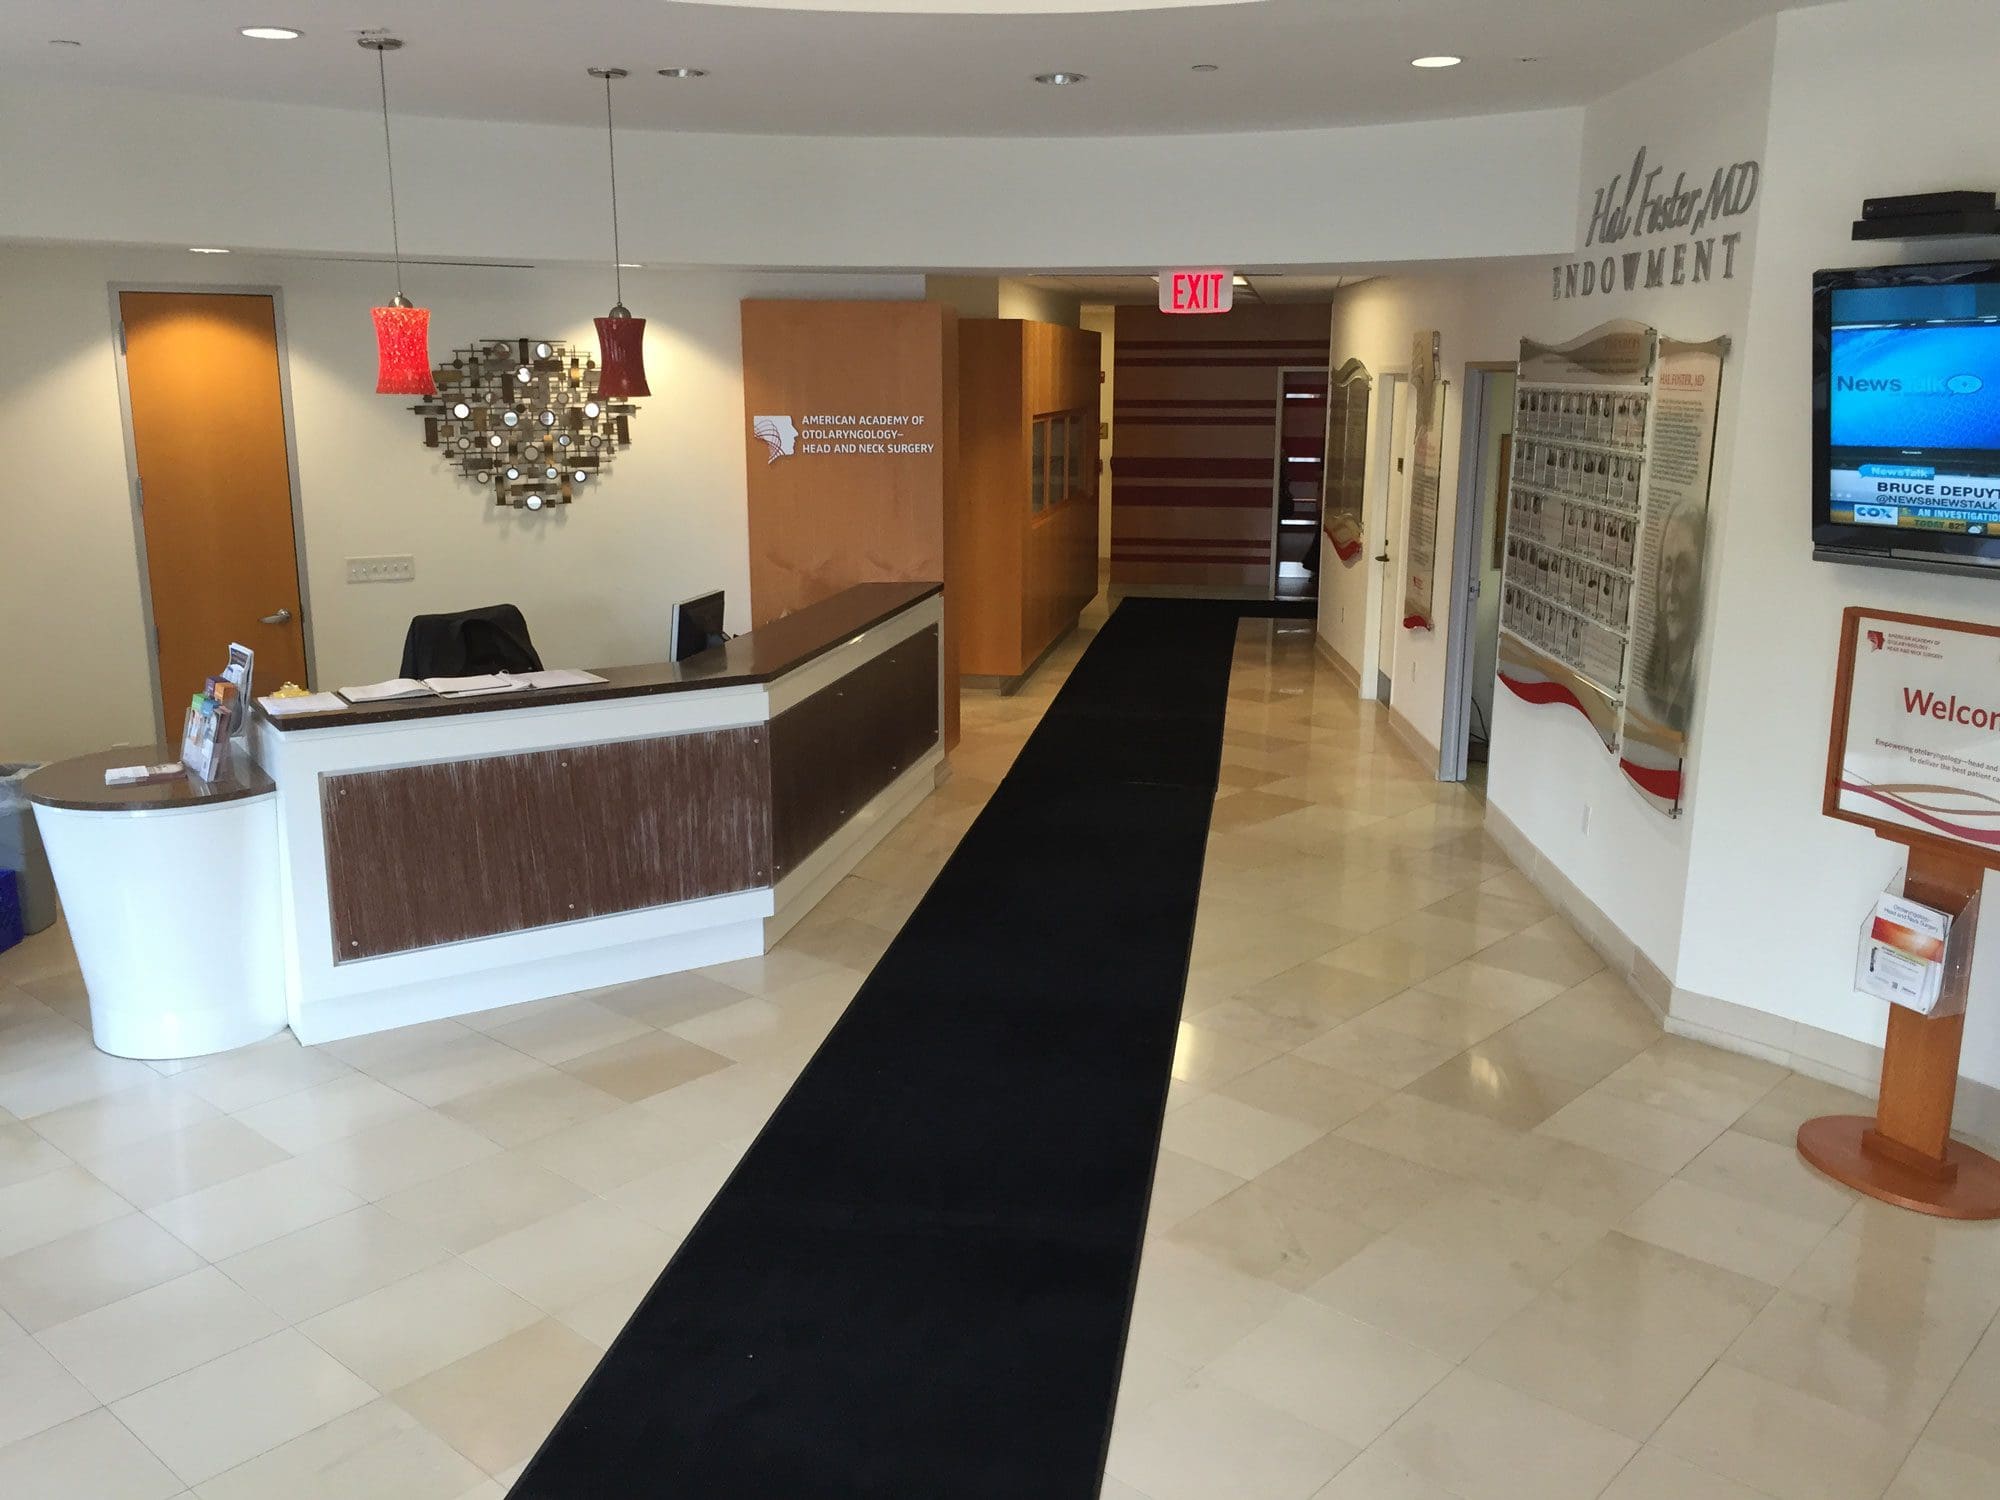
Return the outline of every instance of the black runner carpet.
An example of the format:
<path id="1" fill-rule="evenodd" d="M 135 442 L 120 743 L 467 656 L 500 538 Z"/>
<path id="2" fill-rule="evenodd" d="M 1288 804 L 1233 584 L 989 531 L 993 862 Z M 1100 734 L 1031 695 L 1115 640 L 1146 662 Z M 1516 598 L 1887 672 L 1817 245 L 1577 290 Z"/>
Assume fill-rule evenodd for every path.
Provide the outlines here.
<path id="1" fill-rule="evenodd" d="M 1133 599 L 1120 605 L 1085 653 L 1004 780 L 825 1041 L 513 1488 L 517 1500 L 895 1497 L 904 1500 L 1086 1500 L 1099 1491 L 1176 1038 L 1221 743 L 1237 605 Z"/>

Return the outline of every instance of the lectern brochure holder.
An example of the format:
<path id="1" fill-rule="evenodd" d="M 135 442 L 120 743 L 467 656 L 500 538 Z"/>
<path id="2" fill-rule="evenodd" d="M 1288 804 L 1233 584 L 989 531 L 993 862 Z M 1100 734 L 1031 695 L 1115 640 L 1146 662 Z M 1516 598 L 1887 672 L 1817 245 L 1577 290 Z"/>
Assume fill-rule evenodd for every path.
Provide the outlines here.
<path id="1" fill-rule="evenodd" d="M 1875 1116 L 1826 1116 L 1804 1122 L 1796 1138 L 1800 1155 L 1827 1175 L 1862 1193 L 1916 1211 L 1954 1219 L 2000 1219 L 2000 1161 L 1950 1137 L 1968 981 L 1978 921 L 1978 896 L 1986 869 L 2000 867 L 2000 688 L 2000 627 L 1852 607 L 1845 610 L 1823 803 L 1825 815 L 1864 826 L 1909 850 L 1903 895 L 1951 915 L 1943 993 L 1932 1014 L 1891 1004 Z"/>

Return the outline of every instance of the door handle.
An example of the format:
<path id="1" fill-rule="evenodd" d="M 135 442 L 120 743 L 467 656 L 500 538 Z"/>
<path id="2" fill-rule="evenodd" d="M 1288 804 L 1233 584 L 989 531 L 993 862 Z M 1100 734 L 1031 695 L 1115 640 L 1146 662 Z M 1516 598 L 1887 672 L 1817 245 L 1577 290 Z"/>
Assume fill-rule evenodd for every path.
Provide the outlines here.
<path id="1" fill-rule="evenodd" d="M 1375 561 L 1385 563 L 1390 561 L 1390 555 L 1386 551 L 1382 554 L 1377 555 L 1374 559 Z"/>
<path id="2" fill-rule="evenodd" d="M 260 623 L 275 626 L 289 624 L 293 618 L 292 613 L 288 608 L 281 608 L 273 613 L 260 617 Z"/>

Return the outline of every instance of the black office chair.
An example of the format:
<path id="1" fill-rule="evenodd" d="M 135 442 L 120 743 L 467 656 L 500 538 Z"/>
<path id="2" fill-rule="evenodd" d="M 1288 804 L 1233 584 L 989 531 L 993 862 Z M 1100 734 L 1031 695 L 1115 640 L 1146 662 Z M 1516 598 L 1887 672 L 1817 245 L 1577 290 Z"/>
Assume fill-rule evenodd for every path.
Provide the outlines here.
<path id="1" fill-rule="evenodd" d="M 411 679 L 541 670 L 543 664 L 533 645 L 522 612 L 509 603 L 462 611 L 413 617 L 406 636 L 400 675 Z"/>

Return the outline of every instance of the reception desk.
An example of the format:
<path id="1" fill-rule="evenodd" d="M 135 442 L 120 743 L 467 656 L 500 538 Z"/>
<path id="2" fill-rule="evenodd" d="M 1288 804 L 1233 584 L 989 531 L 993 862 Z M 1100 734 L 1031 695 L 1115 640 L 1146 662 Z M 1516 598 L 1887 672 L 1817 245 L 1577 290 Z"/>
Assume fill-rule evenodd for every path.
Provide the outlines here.
<path id="1" fill-rule="evenodd" d="M 941 760 L 941 586 L 934 584 L 860 585 L 679 664 L 601 669 L 605 683 L 468 698 L 423 698 L 282 717 L 256 712 L 249 751 L 274 789 L 275 857 L 273 868 L 285 1017 L 302 1042 L 319 1042 L 763 953 L 934 787 Z"/>

